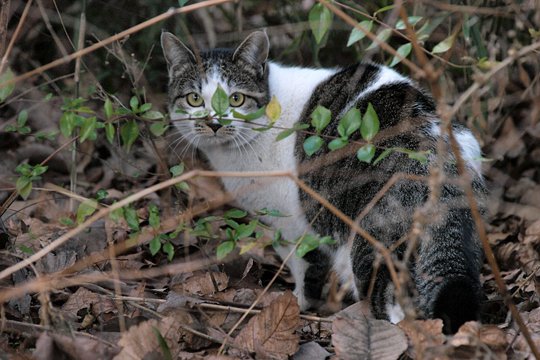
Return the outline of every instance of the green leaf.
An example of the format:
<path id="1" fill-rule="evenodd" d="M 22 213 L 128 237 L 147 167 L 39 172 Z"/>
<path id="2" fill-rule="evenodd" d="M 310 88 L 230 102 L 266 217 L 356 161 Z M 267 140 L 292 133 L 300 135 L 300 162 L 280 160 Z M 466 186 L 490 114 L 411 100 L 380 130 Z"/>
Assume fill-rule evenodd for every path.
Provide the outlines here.
<path id="1" fill-rule="evenodd" d="M 31 173 L 32 177 L 38 177 L 47 171 L 48 167 L 40 164 L 37 164 L 32 168 Z"/>
<path id="2" fill-rule="evenodd" d="M 86 199 L 79 205 L 77 210 L 76 219 L 77 224 L 81 224 L 85 221 L 87 217 L 91 216 L 97 209 L 98 204 L 96 200 L 94 199 Z"/>
<path id="3" fill-rule="evenodd" d="M 377 38 L 380 42 L 385 42 L 388 40 L 392 33 L 392 29 L 388 28 L 386 28 L 384 29 L 378 33 Z M 366 51 L 377 48 L 379 46 L 379 42 L 373 41 L 370 45 L 366 50 Z"/>
<path id="4" fill-rule="evenodd" d="M 189 0 L 178 0 L 179 7 L 183 7 Z"/>
<path id="5" fill-rule="evenodd" d="M 96 194 L 96 197 L 95 197 L 97 201 L 100 201 L 108 197 L 109 195 L 109 193 L 104 189 L 99 189 Z"/>
<path id="6" fill-rule="evenodd" d="M 373 165 L 375 165 L 392 153 L 392 152 L 396 150 L 393 148 L 387 148 L 389 149 L 385 149 L 376 159 L 373 163 Z"/>
<path id="7" fill-rule="evenodd" d="M 166 340 L 162 335 L 159 330 L 159 329 L 153 326 L 152 330 L 157 339 L 159 346 L 161 350 L 161 354 L 160 353 L 156 352 L 158 354 L 158 358 L 162 355 L 163 360 L 172 360 L 173 358 L 172 353 L 169 346 L 168 345 Z"/>
<path id="8" fill-rule="evenodd" d="M 319 105 L 317 105 L 317 106 L 314 110 L 311 115 L 311 123 L 318 133 L 319 133 L 330 123 L 331 117 L 331 111 L 323 106 Z"/>
<path id="9" fill-rule="evenodd" d="M 115 128 L 113 124 L 111 123 L 106 123 L 105 126 L 105 132 L 106 138 L 109 142 L 109 143 L 113 144 L 114 140 L 115 132 Z"/>
<path id="10" fill-rule="evenodd" d="M 149 111 L 152 107 L 152 104 L 150 103 L 145 103 L 141 105 L 138 110 L 141 113 L 145 113 Z"/>
<path id="11" fill-rule="evenodd" d="M 32 189 L 32 182 L 30 178 L 25 176 L 22 176 L 17 179 L 16 184 L 16 189 L 19 194 L 22 198 L 26 200 L 28 197 Z"/>
<path id="12" fill-rule="evenodd" d="M 374 11 L 373 16 L 375 16 L 379 14 L 380 13 L 386 12 L 387 11 L 392 9 L 397 5 L 389 5 L 384 7 L 383 7 L 379 9 L 375 12 Z"/>
<path id="13" fill-rule="evenodd" d="M 216 250 L 217 255 L 216 253 L 218 259 L 222 259 L 226 257 L 230 252 L 232 252 L 235 246 L 235 242 L 233 241 L 225 241 L 218 246 Z"/>
<path id="14" fill-rule="evenodd" d="M 17 120 L 17 124 L 19 127 L 23 127 L 26 123 L 28 118 L 28 111 L 26 110 L 22 110 L 18 115 Z"/>
<path id="15" fill-rule="evenodd" d="M 190 189 L 189 184 L 187 182 L 183 181 L 182 182 L 175 184 L 175 188 L 186 193 L 188 193 Z"/>
<path id="16" fill-rule="evenodd" d="M 167 130 L 168 126 L 165 121 L 161 121 L 159 122 L 155 122 L 150 125 L 150 130 L 153 135 L 157 137 L 162 136 L 165 132 Z"/>
<path id="17" fill-rule="evenodd" d="M 361 124 L 361 119 L 362 117 L 359 109 L 352 107 L 340 120 L 338 127 L 338 132 L 342 138 L 346 139 L 353 133 L 360 128 Z"/>
<path id="18" fill-rule="evenodd" d="M 320 242 L 321 246 L 323 244 L 329 245 L 333 245 L 337 243 L 338 242 L 331 237 L 329 236 L 325 236 L 321 238 L 319 242 Z"/>
<path id="19" fill-rule="evenodd" d="M 185 168 L 184 163 L 182 163 L 171 167 L 169 170 L 172 176 L 175 177 L 179 176 L 184 172 Z"/>
<path id="20" fill-rule="evenodd" d="M 155 236 L 149 243 L 149 249 L 152 256 L 154 256 L 158 253 L 161 248 L 161 241 L 160 236 Z"/>
<path id="21" fill-rule="evenodd" d="M 163 246 L 163 251 L 167 254 L 167 258 L 169 262 L 172 261 L 173 258 L 175 253 L 174 247 L 170 242 L 166 242 Z"/>
<path id="22" fill-rule="evenodd" d="M 148 220 L 151 227 L 155 230 L 157 230 L 160 226 L 160 221 L 159 210 L 155 204 L 150 204 L 148 208 L 149 212 L 149 218 Z"/>
<path id="23" fill-rule="evenodd" d="M 31 177 L 32 175 L 32 173 L 33 167 L 27 163 L 20 163 L 15 169 L 16 172 L 24 176 Z"/>
<path id="24" fill-rule="evenodd" d="M 21 245 L 18 246 L 20 251 L 27 254 L 33 254 L 34 252 L 35 251 L 31 248 L 27 246 L 21 244 Z"/>
<path id="25" fill-rule="evenodd" d="M 252 235 L 258 223 L 255 219 L 248 224 L 241 224 L 235 229 L 236 233 L 236 239 L 239 240 L 248 237 Z"/>
<path id="26" fill-rule="evenodd" d="M 123 208 L 123 214 L 126 221 L 131 230 L 136 231 L 140 230 L 139 229 L 139 221 L 138 216 L 135 209 L 129 206 L 127 206 Z"/>
<path id="27" fill-rule="evenodd" d="M 4 102 L 11 94 L 15 88 L 15 84 L 11 82 L 11 84 L 4 85 L 0 85 L 0 102 Z M 10 68 L 7 68 L 4 73 L 0 75 L 0 84 L 2 84 L 13 79 L 14 75 Z"/>
<path id="28" fill-rule="evenodd" d="M 320 137 L 318 135 L 314 135 L 309 137 L 305 140 L 303 144 L 303 148 L 307 155 L 310 156 L 312 155 L 320 149 L 324 144 L 324 140 Z"/>
<path id="29" fill-rule="evenodd" d="M 226 93 L 220 85 L 218 83 L 218 86 L 211 99 L 211 106 L 218 116 L 223 116 L 226 112 L 229 106 L 229 99 Z"/>
<path id="30" fill-rule="evenodd" d="M 138 112 L 139 102 L 137 96 L 133 96 L 130 100 L 130 105 L 131 109 L 134 113 Z"/>
<path id="31" fill-rule="evenodd" d="M 282 217 L 288 217 L 289 215 L 284 214 L 278 210 L 274 209 L 263 208 L 263 209 L 257 211 L 257 214 L 263 216 Z"/>
<path id="32" fill-rule="evenodd" d="M 281 106 L 275 96 L 272 96 L 271 101 L 267 104 L 265 112 L 267 116 L 270 120 L 270 125 L 273 125 L 281 115 Z"/>
<path id="33" fill-rule="evenodd" d="M 425 152 L 419 151 L 412 151 L 408 153 L 408 157 L 411 159 L 416 160 L 423 164 L 426 164 L 428 160 L 427 157 L 427 153 Z"/>
<path id="34" fill-rule="evenodd" d="M 31 128 L 27 126 L 23 126 L 18 129 L 19 134 L 25 135 L 30 133 L 31 132 Z"/>
<path id="35" fill-rule="evenodd" d="M 225 218 L 230 218 L 235 219 L 244 218 L 246 215 L 247 217 L 247 212 L 239 209 L 231 209 L 227 211 L 226 211 L 223 216 Z"/>
<path id="36" fill-rule="evenodd" d="M 135 120 L 129 120 L 123 125 L 120 130 L 120 134 L 122 142 L 125 147 L 127 152 L 129 152 L 133 144 L 139 136 L 139 128 Z"/>
<path id="37" fill-rule="evenodd" d="M 371 141 L 376 134 L 378 133 L 379 129 L 379 119 L 377 114 L 372 104 L 369 103 L 365 113 L 364 113 L 362 121 L 360 130 L 362 138 L 367 141 Z"/>
<path id="38" fill-rule="evenodd" d="M 164 117 L 164 116 L 161 112 L 154 110 L 150 110 L 152 111 L 148 111 L 143 114 L 142 115 L 143 118 L 149 120 L 156 120 L 163 119 Z M 144 104 L 147 105 L 152 105 L 150 104 Z"/>
<path id="39" fill-rule="evenodd" d="M 301 238 L 301 242 L 298 247 L 296 251 L 296 255 L 301 258 L 303 257 L 309 252 L 318 248 L 320 244 L 318 237 L 308 234 Z"/>
<path id="40" fill-rule="evenodd" d="M 453 34 L 448 37 L 433 47 L 435 48 L 432 49 L 432 53 L 443 53 L 449 50 L 452 46 L 455 40 L 455 34 Z"/>
<path id="41" fill-rule="evenodd" d="M 65 226 L 72 227 L 76 224 L 75 223 L 71 218 L 67 217 L 62 217 L 59 219 L 59 223 Z"/>
<path id="42" fill-rule="evenodd" d="M 18 130 L 18 128 L 14 125 L 10 125 L 12 124 L 8 125 L 4 128 L 5 133 L 6 132 L 17 132 Z"/>
<path id="43" fill-rule="evenodd" d="M 60 132 L 61 132 L 63 136 L 67 138 L 71 136 L 75 127 L 75 118 L 73 113 L 71 112 L 64 112 L 61 117 L 59 124 Z"/>
<path id="44" fill-rule="evenodd" d="M 85 118 L 85 120 L 81 128 L 79 141 L 82 143 L 86 140 L 88 139 L 92 141 L 96 140 L 97 136 L 96 128 L 97 124 L 97 120 L 96 117 L 88 117 L 90 118 Z"/>
<path id="45" fill-rule="evenodd" d="M 410 53 L 412 49 L 412 45 L 411 43 L 407 43 L 402 45 L 395 51 L 404 58 L 408 58 L 407 57 Z M 392 67 L 396 65 L 402 61 L 398 56 L 394 56 L 389 66 Z"/>
<path id="46" fill-rule="evenodd" d="M 332 12 L 320 3 L 316 3 L 312 8 L 309 13 L 308 20 L 309 18 L 309 23 L 317 44 L 320 44 L 324 36 L 330 28 L 332 21 Z"/>
<path id="47" fill-rule="evenodd" d="M 351 32 L 347 43 L 347 47 L 362 39 L 366 36 L 366 33 L 358 28 L 355 27 Z M 363 28 L 367 31 L 371 31 L 371 30 L 373 26 L 373 21 L 370 20 L 361 21 L 358 25 Z"/>
<path id="48" fill-rule="evenodd" d="M 231 219 L 224 219 L 224 221 L 229 227 L 233 229 L 237 229 L 240 225 L 239 223 Z M 231 234 L 231 238 L 232 240 L 232 236 Z"/>
<path id="49" fill-rule="evenodd" d="M 328 148 L 332 151 L 334 151 L 344 147 L 345 146 L 349 143 L 348 140 L 347 140 L 343 138 L 338 138 L 333 140 L 328 144 Z"/>
<path id="50" fill-rule="evenodd" d="M 358 149 L 358 150 L 356 155 L 359 160 L 365 162 L 370 163 L 373 158 L 375 154 L 375 146 L 372 144 L 367 144 Z"/>
<path id="51" fill-rule="evenodd" d="M 111 118 L 113 115 L 113 111 L 112 100 L 111 102 L 110 98 L 107 98 L 104 104 L 104 111 L 106 118 L 107 119 L 111 119 Z"/>
<path id="52" fill-rule="evenodd" d="M 282 131 L 276 136 L 276 142 L 284 139 L 291 135 L 295 132 L 295 129 L 286 129 Z"/>
<path id="53" fill-rule="evenodd" d="M 265 115 L 266 108 L 265 107 L 261 107 L 256 111 L 252 113 L 247 114 L 243 114 L 236 111 L 237 110 L 232 110 L 232 113 L 233 117 L 239 119 L 247 121 L 251 121 L 259 118 Z"/>
<path id="54" fill-rule="evenodd" d="M 421 16 L 409 16 L 408 19 L 407 18 L 409 24 L 413 27 L 421 20 L 424 18 Z M 400 19 L 396 24 L 395 27 L 398 30 L 402 30 L 406 29 L 406 26 L 403 20 Z"/>

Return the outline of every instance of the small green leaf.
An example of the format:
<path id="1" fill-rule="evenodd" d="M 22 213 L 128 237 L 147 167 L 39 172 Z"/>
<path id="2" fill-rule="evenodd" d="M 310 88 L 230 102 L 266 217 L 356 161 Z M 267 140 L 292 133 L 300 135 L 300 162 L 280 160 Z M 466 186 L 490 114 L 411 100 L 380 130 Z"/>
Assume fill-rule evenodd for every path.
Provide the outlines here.
<path id="1" fill-rule="evenodd" d="M 31 132 L 31 128 L 27 126 L 23 126 L 18 129 L 18 132 L 23 135 L 29 134 Z"/>
<path id="2" fill-rule="evenodd" d="M 331 111 L 323 106 L 319 105 L 317 105 L 317 106 L 314 110 L 311 115 L 311 123 L 318 133 L 319 133 L 330 123 L 331 117 Z"/>
<path id="3" fill-rule="evenodd" d="M 448 37 L 433 47 L 435 48 L 432 49 L 432 53 L 443 53 L 449 50 L 452 46 L 455 40 L 455 34 L 453 34 Z"/>
<path id="4" fill-rule="evenodd" d="M 161 248 L 161 243 L 160 236 L 155 236 L 149 243 L 149 249 L 152 256 L 154 256 L 158 253 Z"/>
<path id="5" fill-rule="evenodd" d="M 358 149 L 358 150 L 356 155 L 359 160 L 365 162 L 370 163 L 373 158 L 375 154 L 375 146 L 372 144 L 367 144 Z"/>
<path id="6" fill-rule="evenodd" d="M 169 262 L 172 261 L 173 258 L 175 253 L 174 247 L 170 242 L 166 242 L 163 246 L 163 251 L 167 254 L 167 258 Z"/>
<path id="7" fill-rule="evenodd" d="M 155 230 L 157 230 L 160 226 L 160 221 L 159 210 L 155 204 L 150 204 L 148 208 L 149 212 L 149 218 L 148 220 L 151 227 Z"/>
<path id="8" fill-rule="evenodd" d="M 223 116 L 226 112 L 229 106 L 229 99 L 226 93 L 220 85 L 218 83 L 218 86 L 212 97 L 211 102 L 211 106 L 218 116 Z"/>
<path id="9" fill-rule="evenodd" d="M 37 164 L 32 168 L 31 173 L 32 177 L 36 178 L 37 177 L 38 177 L 47 171 L 48 167 L 40 164 Z"/>
<path id="10" fill-rule="evenodd" d="M 100 201 L 108 197 L 109 195 L 109 193 L 104 189 L 99 189 L 97 192 L 95 197 L 97 201 Z"/>
<path id="11" fill-rule="evenodd" d="M 277 135 L 276 139 L 276 143 L 278 141 L 280 141 L 288 137 L 294 133 L 295 131 L 295 129 L 287 129 L 282 131 Z"/>
<path id="12" fill-rule="evenodd" d="M 392 153 L 394 150 L 394 148 L 387 148 L 389 149 L 385 149 L 376 159 L 373 163 L 373 165 L 375 165 Z"/>
<path id="13" fill-rule="evenodd" d="M 407 18 L 409 24 L 413 27 L 421 20 L 424 18 L 421 16 L 409 16 L 408 19 Z M 406 29 L 406 26 L 403 20 L 400 19 L 396 24 L 395 27 L 398 30 L 402 30 Z"/>
<path id="14" fill-rule="evenodd" d="M 178 0 L 179 7 L 183 7 L 189 0 Z"/>
<path id="15" fill-rule="evenodd" d="M 123 208 L 117 208 L 109 213 L 109 217 L 113 222 L 118 223 L 119 221 L 123 216 Z M 115 201 L 114 201 L 113 204 L 117 202 Z"/>
<path id="16" fill-rule="evenodd" d="M 113 111 L 112 100 L 111 102 L 110 98 L 107 98 L 104 104 L 104 111 L 106 118 L 107 119 L 111 119 L 111 118 L 113 115 Z"/>
<path id="17" fill-rule="evenodd" d="M 308 20 L 309 18 L 309 23 L 317 44 L 320 44 L 324 36 L 330 28 L 332 21 L 332 12 L 320 3 L 316 3 L 312 8 L 309 13 Z"/>
<path id="18" fill-rule="evenodd" d="M 346 139 L 357 130 L 361 127 L 361 119 L 362 117 L 359 109 L 352 107 L 340 120 L 338 127 L 338 132 L 342 138 Z"/>
<path id="19" fill-rule="evenodd" d="M 27 110 L 22 110 L 18 115 L 17 120 L 17 124 L 19 127 L 23 127 L 26 123 L 28 118 L 28 114 Z"/>
<path id="20" fill-rule="evenodd" d="M 148 111 L 143 114 L 142 115 L 143 118 L 149 120 L 156 120 L 163 119 L 164 117 L 164 116 L 161 112 L 154 110 L 150 110 L 152 111 Z M 144 104 L 147 105 L 152 105 L 150 104 Z"/>
<path id="21" fill-rule="evenodd" d="M 76 219 L 77 224 L 80 224 L 84 222 L 88 216 L 91 216 L 97 209 L 98 204 L 96 200 L 92 199 L 86 199 L 79 205 L 77 210 Z"/>
<path id="22" fill-rule="evenodd" d="M 166 123 L 167 122 L 161 121 L 157 122 L 155 122 L 150 125 L 150 130 L 153 135 L 157 137 L 161 136 L 164 134 L 168 127 Z"/>
<path id="23" fill-rule="evenodd" d="M 255 230 L 256 227 L 258 223 L 255 219 L 248 224 L 241 224 L 235 229 L 236 233 L 236 239 L 240 240 L 241 239 L 251 236 Z"/>
<path id="24" fill-rule="evenodd" d="M 59 219 L 59 223 L 65 226 L 72 227 L 76 224 L 75 223 L 71 218 L 67 217 L 62 217 Z"/>
<path id="25" fill-rule="evenodd" d="M 355 27 L 351 32 L 347 43 L 347 47 L 362 39 L 366 36 L 366 33 L 362 30 L 358 29 L 360 28 Z M 361 21 L 358 25 L 363 28 L 367 31 L 371 31 L 371 30 L 373 26 L 373 21 L 369 20 Z"/>
<path id="26" fill-rule="evenodd" d="M 106 138 L 109 142 L 109 143 L 113 144 L 114 140 L 115 132 L 115 128 L 113 124 L 111 123 L 106 123 L 105 126 L 105 132 Z"/>
<path id="27" fill-rule="evenodd" d="M 270 125 L 273 125 L 281 115 L 281 106 L 275 96 L 272 96 L 271 100 L 266 107 L 266 111 L 265 112 L 267 116 L 270 120 Z"/>
<path id="28" fill-rule="evenodd" d="M 82 143 L 87 139 L 92 141 L 96 140 L 97 136 L 96 128 L 97 124 L 97 120 L 96 117 L 88 117 L 90 118 L 85 118 L 85 120 L 81 128 L 79 141 Z"/>
<path id="29" fill-rule="evenodd" d="M 75 127 L 75 118 L 73 113 L 71 112 L 64 112 L 61 117 L 59 124 L 60 132 L 61 132 L 63 136 L 67 138 L 71 136 Z"/>
<path id="30" fill-rule="evenodd" d="M 379 129 L 379 119 L 377 114 L 372 104 L 369 103 L 365 113 L 364 113 L 360 129 L 361 135 L 363 139 L 367 141 L 371 141 L 376 134 L 378 133 Z"/>
<path id="31" fill-rule="evenodd" d="M 236 111 L 237 110 L 232 110 L 232 114 L 234 118 L 243 120 L 247 121 L 251 121 L 259 118 L 265 115 L 266 108 L 265 107 L 261 107 L 256 111 L 252 113 L 247 114 L 243 114 Z"/>
<path id="32" fill-rule="evenodd" d="M 324 141 L 321 137 L 317 135 L 314 135 L 309 137 L 305 140 L 303 144 L 303 148 L 307 155 L 310 156 L 314 154 L 316 152 L 324 145 Z"/>
<path id="33" fill-rule="evenodd" d="M 8 125 L 4 128 L 5 133 L 6 132 L 17 132 L 18 128 L 14 125 L 10 125 L 12 124 Z"/>
<path id="34" fill-rule="evenodd" d="M 332 151 L 334 151 L 344 147 L 349 143 L 348 140 L 342 138 L 338 138 L 333 140 L 328 144 L 328 148 Z"/>
<path id="35" fill-rule="evenodd" d="M 230 218 L 235 219 L 244 218 L 246 215 L 247 217 L 247 212 L 239 209 L 231 209 L 227 211 L 226 211 L 223 216 L 225 218 Z"/>
<path id="36" fill-rule="evenodd" d="M 4 85 L 0 85 L 0 102 L 4 102 L 11 94 L 15 88 L 15 84 L 11 82 L 11 84 Z M 4 72 L 4 73 L 0 75 L 0 84 L 2 84 L 13 79 L 14 75 L 10 68 L 7 68 Z"/>
<path id="37" fill-rule="evenodd" d="M 138 112 L 139 102 L 137 96 L 133 96 L 130 100 L 130 105 L 131 109 L 134 113 Z"/>
<path id="38" fill-rule="evenodd" d="M 133 144 L 139 136 L 139 128 L 135 120 L 129 120 L 123 125 L 120 130 L 120 134 L 122 142 L 125 147 L 127 152 L 129 152 Z"/>
<path id="39" fill-rule="evenodd" d="M 136 231 L 140 230 L 139 229 L 139 221 L 138 216 L 135 209 L 129 206 L 125 206 L 123 209 L 123 214 L 126 221 L 131 230 Z"/>
<path id="40" fill-rule="evenodd" d="M 147 112 L 152 108 L 152 104 L 150 103 L 144 103 L 139 107 L 138 112 L 142 113 L 146 113 Z M 143 115 L 144 116 L 147 114 Z"/>
<path id="41" fill-rule="evenodd" d="M 407 43 L 402 45 L 395 51 L 404 58 L 408 58 L 407 57 L 410 53 L 412 49 L 412 45 L 411 43 Z M 398 56 L 394 56 L 389 66 L 392 67 L 396 65 L 402 61 Z"/>
<path id="42" fill-rule="evenodd" d="M 171 167 L 169 170 L 172 176 L 175 177 L 179 176 L 184 172 L 185 168 L 184 163 L 182 163 Z"/>
<path id="43" fill-rule="evenodd" d="M 296 251 L 296 255 L 301 258 L 303 257 L 309 252 L 318 248 L 320 244 L 318 237 L 308 234 L 301 238 L 301 242 L 298 247 Z"/>
<path id="44" fill-rule="evenodd" d="M 33 254 L 34 252 L 35 251 L 31 248 L 27 246 L 21 244 L 21 245 L 18 246 L 19 250 L 24 253 L 29 254 Z"/>
<path id="45" fill-rule="evenodd" d="M 373 16 L 375 16 L 379 14 L 380 13 L 386 12 L 387 11 L 392 9 L 397 5 L 388 5 L 379 9 L 375 12 L 374 11 Z"/>
<path id="46" fill-rule="evenodd" d="M 321 238 L 319 242 L 320 242 L 321 246 L 322 244 L 329 245 L 333 245 L 337 243 L 338 242 L 331 237 L 329 236 L 325 236 Z"/>
<path id="47" fill-rule="evenodd" d="M 22 198 L 26 200 L 28 197 L 32 189 L 32 182 L 30 178 L 25 176 L 22 176 L 17 179 L 16 184 L 16 189 L 19 194 Z"/>
<path id="48" fill-rule="evenodd" d="M 225 241 L 218 246 L 216 250 L 217 254 L 216 254 L 218 259 L 220 260 L 224 258 L 231 252 L 232 252 L 235 246 L 235 242 L 233 241 Z"/>
<path id="49" fill-rule="evenodd" d="M 43 100 L 46 102 L 50 101 L 52 99 L 53 95 L 52 93 L 48 93 L 44 98 Z"/>
<path id="50" fill-rule="evenodd" d="M 240 225 L 239 223 L 231 219 L 224 219 L 224 221 L 229 227 L 233 229 L 237 229 Z M 232 239 L 232 236 L 231 237 Z"/>
<path id="51" fill-rule="evenodd" d="M 392 29 L 388 28 L 386 28 L 384 29 L 378 33 L 377 38 L 379 41 L 380 42 L 373 41 L 370 45 L 366 50 L 366 51 L 377 48 L 379 45 L 379 43 L 383 43 L 387 41 L 391 35 L 392 33 Z"/>

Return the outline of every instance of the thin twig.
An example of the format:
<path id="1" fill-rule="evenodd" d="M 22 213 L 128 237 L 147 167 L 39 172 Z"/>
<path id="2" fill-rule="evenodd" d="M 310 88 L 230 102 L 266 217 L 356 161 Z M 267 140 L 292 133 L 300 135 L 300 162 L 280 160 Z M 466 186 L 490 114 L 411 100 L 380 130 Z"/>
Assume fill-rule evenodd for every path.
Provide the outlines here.
<path id="1" fill-rule="evenodd" d="M 5 67 L 8 62 L 7 60 L 13 48 L 15 42 L 18 37 L 19 33 L 20 32 L 25 21 L 31 5 L 33 0 L 29 0 L 26 4 L 20 19 L 13 35 L 4 54 L 0 63 L 0 74 L 4 73 Z M 8 83 L 4 82 L 6 83 L 0 84 L 0 88 L 8 84 Z"/>

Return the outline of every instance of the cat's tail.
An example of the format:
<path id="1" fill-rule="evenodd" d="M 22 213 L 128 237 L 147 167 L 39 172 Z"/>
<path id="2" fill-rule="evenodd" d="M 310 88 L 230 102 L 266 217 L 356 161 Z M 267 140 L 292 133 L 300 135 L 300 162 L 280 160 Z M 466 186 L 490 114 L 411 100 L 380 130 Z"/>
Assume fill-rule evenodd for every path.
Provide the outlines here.
<path id="1" fill-rule="evenodd" d="M 482 254 L 471 213 L 468 208 L 449 209 L 444 221 L 427 229 L 421 242 L 415 268 L 416 285 L 419 295 L 419 306 L 426 317 L 443 319 L 445 333 L 455 333 L 461 325 L 467 321 L 478 319 L 480 307 L 481 291 L 480 279 L 479 281 Z"/>

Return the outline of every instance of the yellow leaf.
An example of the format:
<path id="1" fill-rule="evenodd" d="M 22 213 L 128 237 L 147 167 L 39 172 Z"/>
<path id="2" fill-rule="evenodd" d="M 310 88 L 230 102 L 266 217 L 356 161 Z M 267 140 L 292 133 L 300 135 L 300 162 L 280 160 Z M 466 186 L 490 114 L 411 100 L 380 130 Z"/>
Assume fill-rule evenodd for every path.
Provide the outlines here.
<path id="1" fill-rule="evenodd" d="M 277 120 L 280 116 L 281 112 L 281 106 L 275 96 L 273 96 L 271 100 L 266 107 L 266 111 L 265 111 L 267 116 L 270 120 L 270 125 L 273 125 Z"/>

